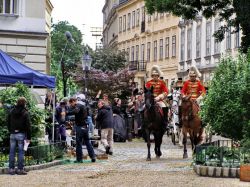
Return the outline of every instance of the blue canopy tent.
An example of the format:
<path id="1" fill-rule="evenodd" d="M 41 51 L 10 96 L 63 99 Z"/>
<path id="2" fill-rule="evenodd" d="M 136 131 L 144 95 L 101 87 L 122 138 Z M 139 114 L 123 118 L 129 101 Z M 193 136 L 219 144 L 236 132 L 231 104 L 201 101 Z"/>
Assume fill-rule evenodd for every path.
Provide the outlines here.
<path id="1" fill-rule="evenodd" d="M 24 84 L 33 87 L 53 88 L 55 92 L 56 80 L 54 76 L 50 76 L 39 72 L 32 69 L 19 62 L 1 50 L 0 51 L 0 84 L 6 84 L 4 85 L 14 84 L 18 82 L 22 82 Z M 53 141 L 54 139 L 54 111 L 55 103 L 53 103 Z M 55 98 L 54 96 L 54 100 L 55 102 Z"/>
<path id="2" fill-rule="evenodd" d="M 55 78 L 55 77 L 44 74 L 34 70 L 17 61 L 5 53 L 1 50 L 0 51 L 0 84 L 14 84 L 17 82 L 22 82 L 27 85 L 38 87 L 55 88 L 56 83 Z"/>

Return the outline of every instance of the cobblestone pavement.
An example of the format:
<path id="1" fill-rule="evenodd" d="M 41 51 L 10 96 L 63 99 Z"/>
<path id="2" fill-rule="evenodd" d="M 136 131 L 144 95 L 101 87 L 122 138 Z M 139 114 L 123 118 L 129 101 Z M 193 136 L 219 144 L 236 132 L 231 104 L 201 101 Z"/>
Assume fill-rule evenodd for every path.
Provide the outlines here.
<path id="1" fill-rule="evenodd" d="M 152 162 L 146 162 L 147 149 L 146 144 L 141 140 L 136 139 L 132 142 L 122 143 L 115 143 L 114 156 L 110 156 L 108 160 L 100 160 L 95 163 L 91 163 L 89 160 L 81 164 L 67 164 L 42 170 L 30 171 L 27 176 L 18 176 L 0 175 L 0 186 L 8 186 L 10 187 L 21 186 L 41 187 L 46 186 L 71 186 L 102 186 L 104 187 L 109 186 L 140 187 L 138 186 L 153 187 L 163 186 L 176 187 L 194 186 L 203 187 L 221 187 L 250 186 L 250 183 L 240 182 L 239 179 L 199 177 L 195 174 L 191 166 L 192 162 L 190 148 L 189 151 L 189 159 L 182 159 L 183 150 L 179 146 L 175 146 L 170 142 L 170 138 L 164 137 L 164 141 L 162 147 L 163 156 L 159 159 L 156 159 L 153 152 L 154 144 L 152 144 Z"/>

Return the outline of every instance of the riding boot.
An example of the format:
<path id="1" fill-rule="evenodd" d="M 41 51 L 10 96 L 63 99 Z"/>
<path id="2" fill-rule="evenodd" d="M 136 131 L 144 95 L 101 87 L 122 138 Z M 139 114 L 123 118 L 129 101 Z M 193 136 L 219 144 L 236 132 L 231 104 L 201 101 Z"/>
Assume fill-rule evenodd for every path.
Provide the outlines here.
<path id="1" fill-rule="evenodd" d="M 169 131 L 168 120 L 168 107 L 164 107 L 162 108 L 163 112 L 163 118 L 164 128 L 168 131 Z"/>

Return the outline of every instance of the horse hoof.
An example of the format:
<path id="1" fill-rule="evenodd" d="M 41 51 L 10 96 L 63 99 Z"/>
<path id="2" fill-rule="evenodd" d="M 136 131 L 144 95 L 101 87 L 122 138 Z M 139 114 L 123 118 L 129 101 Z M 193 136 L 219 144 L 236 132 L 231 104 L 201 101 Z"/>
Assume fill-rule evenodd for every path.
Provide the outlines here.
<path id="1" fill-rule="evenodd" d="M 151 158 L 147 158 L 146 161 L 151 161 Z"/>
<path id="2" fill-rule="evenodd" d="M 188 155 L 187 154 L 183 154 L 183 159 L 189 158 L 188 157 Z"/>

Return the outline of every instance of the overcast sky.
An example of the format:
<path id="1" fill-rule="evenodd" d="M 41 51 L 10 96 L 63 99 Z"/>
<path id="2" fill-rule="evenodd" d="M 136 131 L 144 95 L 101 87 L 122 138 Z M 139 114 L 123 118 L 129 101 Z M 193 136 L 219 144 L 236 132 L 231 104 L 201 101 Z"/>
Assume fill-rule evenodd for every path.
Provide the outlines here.
<path id="1" fill-rule="evenodd" d="M 59 21 L 67 21 L 71 24 L 75 26 L 84 34 L 83 38 L 83 42 L 86 44 L 90 45 L 94 50 L 96 41 L 99 43 L 100 41 L 100 36 L 97 41 L 96 38 L 97 37 L 93 37 L 90 31 L 91 31 L 91 27 L 102 27 L 103 25 L 102 7 L 103 8 L 105 1 L 105 0 L 50 0 L 54 7 L 52 14 L 53 22 L 55 23 Z"/>

